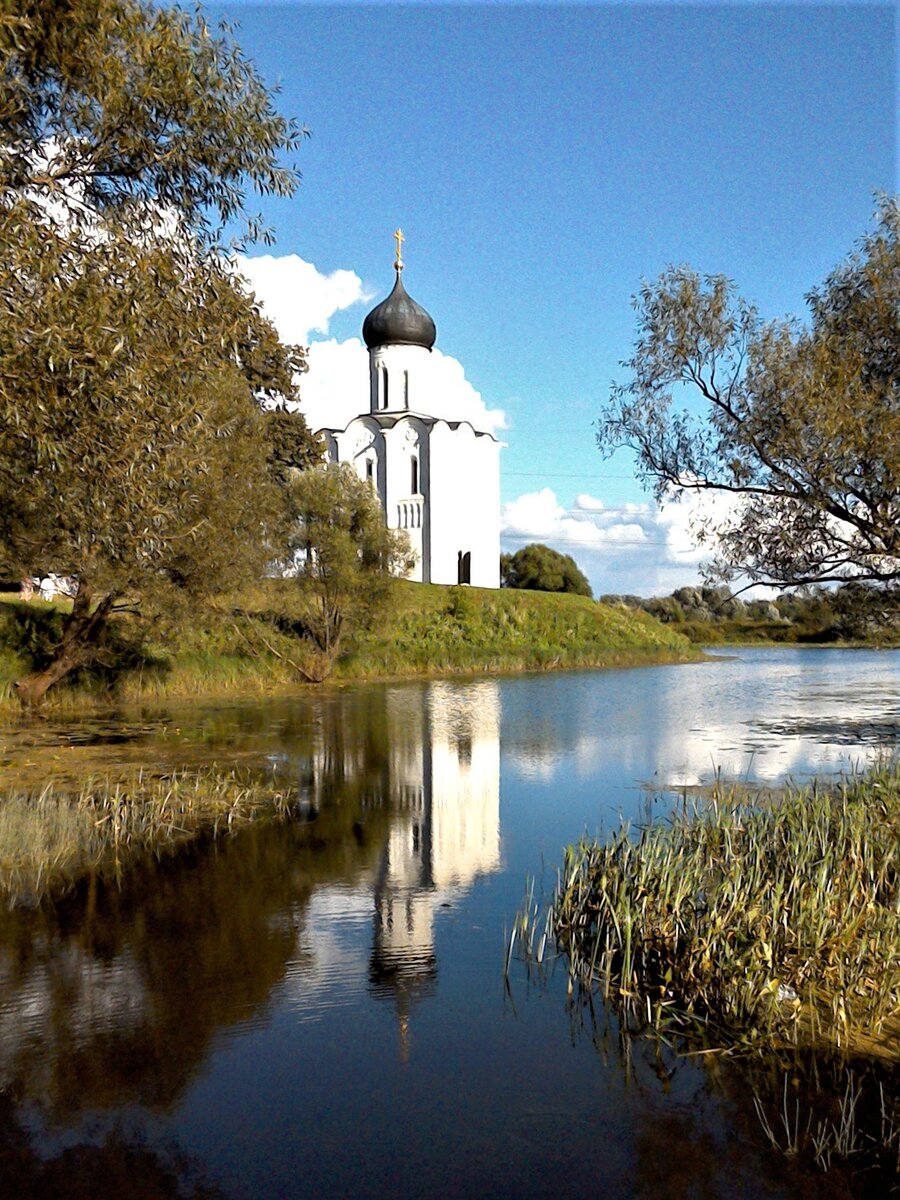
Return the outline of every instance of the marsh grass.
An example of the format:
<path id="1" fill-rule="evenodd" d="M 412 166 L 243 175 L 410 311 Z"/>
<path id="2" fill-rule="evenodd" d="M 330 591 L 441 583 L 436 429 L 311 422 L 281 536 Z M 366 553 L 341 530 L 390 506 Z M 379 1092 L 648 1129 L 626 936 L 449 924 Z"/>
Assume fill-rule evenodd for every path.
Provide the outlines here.
<path id="1" fill-rule="evenodd" d="M 627 1026 L 725 1051 L 795 1044 L 828 1044 L 843 1050 L 900 1059 L 900 771 L 887 766 L 833 785 L 788 791 L 775 803 L 752 807 L 719 790 L 709 799 L 688 803 L 668 822 L 635 829 L 623 824 L 607 841 L 586 841 L 567 850 L 554 899 L 543 917 L 534 903 L 523 908 L 513 935 L 527 958 L 536 963 L 545 958 L 545 938 L 566 960 L 571 990 L 601 991 Z"/>
<path id="2" fill-rule="evenodd" d="M 51 785 L 39 790 L 12 791 L 0 799 L 0 890 L 11 905 L 36 903 L 64 892 L 90 875 L 116 875 L 144 853 L 164 854 L 195 838 L 230 833 L 245 823 L 262 818 L 285 818 L 293 809 L 287 792 L 236 774 L 208 770 L 153 777 L 141 771 L 122 779 L 95 778 L 69 790 Z"/>
<path id="3" fill-rule="evenodd" d="M 790 1072 L 783 1073 L 780 1093 L 769 1092 L 765 1097 L 754 1091 L 753 1106 L 760 1128 L 772 1149 L 790 1159 L 803 1160 L 825 1172 L 837 1171 L 843 1174 L 853 1195 L 897 1195 L 900 1188 L 900 1111 L 895 1088 L 886 1088 L 885 1080 L 861 1077 L 849 1066 L 833 1082 L 833 1090 L 826 1094 L 811 1088 L 798 1089 L 798 1078 Z"/>

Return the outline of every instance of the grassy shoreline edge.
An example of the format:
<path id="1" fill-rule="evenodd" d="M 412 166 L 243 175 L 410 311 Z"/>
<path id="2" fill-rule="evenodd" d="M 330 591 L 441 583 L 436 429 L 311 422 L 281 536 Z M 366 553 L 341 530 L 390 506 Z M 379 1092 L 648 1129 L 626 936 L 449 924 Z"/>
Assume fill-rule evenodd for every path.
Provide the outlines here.
<path id="1" fill-rule="evenodd" d="M 703 652 L 679 633 L 642 613 L 632 613 L 573 595 L 423 585 L 394 581 L 389 604 L 377 623 L 351 638 L 326 687 L 367 681 L 631 666 L 700 660 Z M 48 696 L 47 711 L 71 711 L 100 704 L 195 699 L 254 698 L 310 691 L 289 663 L 298 656 L 297 611 L 290 584 L 272 579 L 249 594 L 223 598 L 218 605 L 182 619 L 168 636 L 148 638 L 125 670 L 87 673 Z M 12 680 L 33 664 L 34 625 L 53 623 L 53 607 L 7 599 L 0 607 L 0 716 L 19 711 Z M 128 622 L 122 620 L 122 637 L 130 634 Z"/>

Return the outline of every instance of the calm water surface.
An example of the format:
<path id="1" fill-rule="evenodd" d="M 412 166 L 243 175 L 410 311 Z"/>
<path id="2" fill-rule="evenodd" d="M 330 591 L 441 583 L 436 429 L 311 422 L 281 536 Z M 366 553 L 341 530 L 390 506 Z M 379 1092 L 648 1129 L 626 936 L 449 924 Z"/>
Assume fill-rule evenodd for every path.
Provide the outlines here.
<path id="1" fill-rule="evenodd" d="M 746 1077 L 708 1062 L 682 1061 L 671 1076 L 645 1048 L 625 1053 L 603 1014 L 567 1008 L 563 971 L 536 987 L 515 963 L 509 992 L 502 979 L 506 936 L 530 875 L 550 886 L 565 843 L 670 804 L 664 789 L 708 783 L 719 773 L 763 784 L 860 767 L 900 730 L 900 656 L 895 652 L 749 649 L 701 665 L 364 687 L 279 703 L 174 710 L 0 733 L 0 772 L 75 775 L 85 765 L 234 763 L 273 773 L 296 791 L 303 816 L 287 826 L 258 827 L 168 862 L 143 866 L 123 887 L 76 896 L 53 912 L 0 914 L 0 1194 L 20 1196 L 427 1197 L 503 1196 L 770 1197 L 846 1195 L 773 1153 L 762 1136 Z"/>

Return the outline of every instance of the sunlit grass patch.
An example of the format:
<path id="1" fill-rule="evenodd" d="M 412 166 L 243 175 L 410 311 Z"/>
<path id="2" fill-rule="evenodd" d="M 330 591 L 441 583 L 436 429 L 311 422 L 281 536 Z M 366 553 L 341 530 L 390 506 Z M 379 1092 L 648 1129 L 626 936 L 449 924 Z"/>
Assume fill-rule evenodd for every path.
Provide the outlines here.
<path id="1" fill-rule="evenodd" d="M 337 664 L 337 675 L 344 678 L 457 672 L 541 670 L 593 666 L 609 666 L 688 659 L 698 655 L 680 633 L 642 614 L 607 606 L 579 596 L 509 590 L 448 587 L 397 582 L 393 591 L 393 602 L 383 620 L 357 635 L 344 661 Z"/>

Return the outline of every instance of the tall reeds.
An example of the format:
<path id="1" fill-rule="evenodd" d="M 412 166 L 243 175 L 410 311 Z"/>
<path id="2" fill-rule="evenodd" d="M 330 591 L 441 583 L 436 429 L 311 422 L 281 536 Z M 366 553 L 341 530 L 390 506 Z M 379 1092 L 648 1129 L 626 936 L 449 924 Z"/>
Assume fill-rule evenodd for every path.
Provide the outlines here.
<path id="1" fill-rule="evenodd" d="M 211 770 L 154 777 L 140 772 L 127 779 L 91 779 L 70 792 L 50 784 L 40 790 L 12 792 L 0 798 L 0 893 L 10 905 L 39 903 L 44 897 L 59 894 L 91 874 L 116 874 L 143 853 L 162 853 L 201 835 L 218 836 L 259 817 L 282 817 L 291 811 L 291 800 L 285 792 L 229 773 Z"/>
<path id="2" fill-rule="evenodd" d="M 572 987 L 599 989 L 632 1024 L 701 1038 L 705 1044 L 728 1049 L 810 1042 L 900 1057 L 900 772 L 885 768 L 835 785 L 788 791 L 774 803 L 752 806 L 722 792 L 685 807 L 668 823 L 634 829 L 624 825 L 605 842 L 588 841 L 567 850 L 546 927 L 566 958 Z M 520 920 L 520 944 L 536 958 L 534 912 Z"/>

